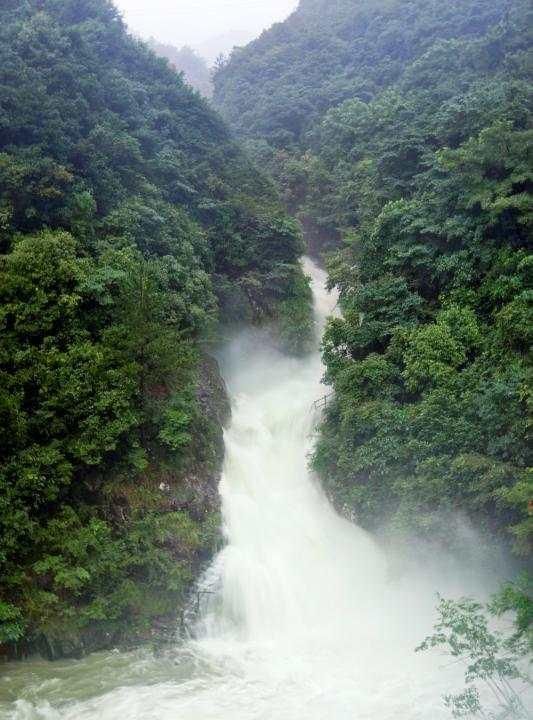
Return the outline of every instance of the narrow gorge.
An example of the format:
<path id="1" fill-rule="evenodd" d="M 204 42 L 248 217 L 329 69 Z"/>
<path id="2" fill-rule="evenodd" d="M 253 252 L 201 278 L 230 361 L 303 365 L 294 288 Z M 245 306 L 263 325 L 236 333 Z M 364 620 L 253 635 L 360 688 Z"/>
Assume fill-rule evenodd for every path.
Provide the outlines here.
<path id="1" fill-rule="evenodd" d="M 39 661 L 4 669 L 4 688 L 15 702 L 0 703 L 0 717 L 15 720 L 114 720 L 118 717 L 134 720 L 249 720 L 260 718 L 323 720 L 326 715 L 335 720 L 352 720 L 356 707 L 359 720 L 427 720 L 447 717 L 439 693 L 460 680 L 460 671 L 437 657 L 415 656 L 413 649 L 431 623 L 435 599 L 430 571 L 394 581 L 388 576 L 387 559 L 373 538 L 335 512 L 307 467 L 318 417 L 315 402 L 324 394 L 323 369 L 318 349 L 298 360 L 279 352 L 264 331 L 249 330 L 236 336 L 221 353 L 221 364 L 232 398 L 233 418 L 225 436 L 226 458 L 221 488 L 226 543 L 193 594 L 187 640 L 183 639 L 154 658 L 148 652 L 105 654 L 51 666 Z M 315 297 L 317 338 L 328 315 L 336 311 L 337 297 L 325 290 L 326 274 L 311 261 L 306 261 Z M 441 587 L 451 582 L 453 576 L 440 577 Z M 480 590 L 473 580 L 467 590 Z"/>
<path id="2" fill-rule="evenodd" d="M 0 720 L 532 720 L 533 595 L 532 591 L 533 489 L 531 429 L 533 106 L 531 62 L 533 10 L 528 0 L 286 0 L 267 3 L 167 0 L 113 0 L 3 0 L 0 4 Z M 234 35 L 229 17 L 255 17 L 254 40 L 219 57 L 211 69 L 198 53 L 203 41 L 224 48 Z M 209 42 L 209 28 L 224 31 Z"/>

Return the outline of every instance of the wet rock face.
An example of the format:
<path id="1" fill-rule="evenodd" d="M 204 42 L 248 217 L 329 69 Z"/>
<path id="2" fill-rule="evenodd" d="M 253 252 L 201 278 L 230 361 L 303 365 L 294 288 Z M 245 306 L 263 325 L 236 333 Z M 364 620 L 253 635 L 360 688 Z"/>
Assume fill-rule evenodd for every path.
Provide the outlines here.
<path id="1" fill-rule="evenodd" d="M 212 356 L 204 355 L 200 362 L 197 389 L 197 398 L 200 412 L 205 421 L 205 436 L 198 439 L 204 451 L 201 458 L 182 476 L 174 478 L 174 482 L 165 485 L 164 491 L 167 495 L 171 510 L 184 510 L 202 531 L 204 538 L 202 546 L 191 560 L 192 575 L 189 590 L 173 617 L 160 618 L 152 627 L 150 642 L 158 647 L 168 644 L 169 638 L 174 638 L 177 625 L 182 629 L 187 625 L 187 609 L 193 604 L 197 580 L 220 548 L 223 541 L 220 514 L 221 505 L 219 487 L 225 455 L 224 431 L 231 421 L 231 405 L 226 385 L 222 377 L 218 363 Z M 178 563 L 183 559 L 184 550 L 177 545 L 172 549 Z"/>
<path id="2" fill-rule="evenodd" d="M 205 354 L 200 365 L 200 379 L 198 387 L 198 399 L 206 415 L 210 415 L 217 420 L 222 428 L 227 426 L 231 418 L 231 406 L 225 382 L 221 375 L 217 361 L 211 356 Z"/>
<path id="3" fill-rule="evenodd" d="M 228 425 L 231 419 L 231 406 L 226 384 L 222 377 L 218 363 L 212 356 L 205 355 L 200 365 L 197 396 L 202 415 L 212 423 L 214 437 L 212 438 L 213 454 L 210 462 L 217 471 L 213 473 L 216 477 L 215 491 L 218 497 L 218 484 L 223 463 L 225 450 L 224 445 L 224 430 Z"/>
<path id="4" fill-rule="evenodd" d="M 224 442 L 224 428 L 228 425 L 231 418 L 231 407 L 226 385 L 221 375 L 217 361 L 212 356 L 204 355 L 199 368 L 199 377 L 197 389 L 197 397 L 201 413 L 206 421 L 206 437 L 199 439 L 204 442 L 205 456 L 189 470 L 179 483 L 179 493 L 180 501 L 195 520 L 200 521 L 208 514 L 220 511 L 220 501 L 218 489 L 225 453 Z"/>

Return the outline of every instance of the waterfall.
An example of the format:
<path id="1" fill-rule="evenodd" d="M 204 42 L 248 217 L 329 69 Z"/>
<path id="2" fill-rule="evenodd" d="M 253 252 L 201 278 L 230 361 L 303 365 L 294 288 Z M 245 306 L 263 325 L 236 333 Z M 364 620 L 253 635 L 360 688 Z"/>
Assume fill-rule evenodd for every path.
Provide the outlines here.
<path id="1" fill-rule="evenodd" d="M 226 461 L 220 489 L 227 543 L 206 574 L 201 585 L 202 611 L 193 639 L 156 659 L 149 653 L 97 655 L 56 670 L 54 680 L 37 681 L 7 717 L 13 720 L 248 720 L 438 720 L 450 717 L 441 700 L 442 692 L 461 685 L 460 674 L 428 656 L 415 655 L 414 648 L 431 627 L 431 608 L 434 604 L 433 587 L 412 579 L 402 586 L 389 580 L 384 556 L 371 536 L 336 513 L 307 467 L 318 417 L 313 403 L 326 393 L 319 349 L 305 358 L 290 358 L 277 351 L 260 331 L 247 332 L 234 340 L 220 358 L 233 402 L 233 420 L 226 434 Z M 318 335 L 337 305 L 336 295 L 327 293 L 325 273 L 308 259 L 305 266 L 313 281 Z"/>
<path id="2" fill-rule="evenodd" d="M 183 716 L 205 720 L 324 720 L 327 716 L 335 720 L 434 720 L 446 717 L 435 685 L 437 672 L 428 668 L 426 659 L 413 654 L 421 632 L 416 614 L 422 607 L 416 603 L 407 608 L 401 593 L 392 591 L 383 554 L 368 534 L 337 514 L 308 468 L 318 418 L 315 402 L 326 394 L 318 339 L 329 316 L 337 312 L 337 295 L 326 290 L 326 273 L 308 258 L 304 267 L 312 279 L 317 329 L 316 351 L 304 358 L 289 358 L 272 347 L 259 330 L 243 333 L 228 346 L 220 361 L 233 401 L 233 420 L 226 434 L 226 460 L 220 488 L 226 545 L 205 576 L 201 589 L 205 600 L 191 653 L 208 670 L 210 681 L 201 693 L 195 685 Z M 213 673 L 218 679 L 213 687 Z"/>
<path id="3" fill-rule="evenodd" d="M 239 638 L 245 641 L 290 644 L 326 642 L 334 636 L 346 639 L 346 633 L 353 630 L 356 638 L 370 632 L 376 604 L 385 590 L 385 566 L 382 556 L 368 535 L 336 514 L 307 467 L 317 415 L 314 402 L 327 392 L 321 382 L 323 371 L 318 350 L 304 358 L 289 358 L 261 343 L 260 335 L 251 333 L 240 337 L 228 349 L 223 365 L 233 399 L 233 421 L 226 435 L 226 462 L 220 488 L 227 544 L 208 576 L 208 582 L 218 581 L 221 593 L 212 595 L 204 621 L 203 638 Z M 316 306 L 317 325 L 321 328 L 336 305 L 336 297 L 325 292 L 325 273 L 308 260 L 305 268 L 312 277 Z"/>

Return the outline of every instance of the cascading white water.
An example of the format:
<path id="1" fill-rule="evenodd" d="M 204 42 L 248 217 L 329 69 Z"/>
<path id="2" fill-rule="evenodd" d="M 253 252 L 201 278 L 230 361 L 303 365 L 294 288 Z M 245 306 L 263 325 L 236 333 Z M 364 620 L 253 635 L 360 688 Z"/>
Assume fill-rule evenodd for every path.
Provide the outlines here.
<path id="1" fill-rule="evenodd" d="M 423 720 L 445 717 L 432 670 L 428 674 L 427 659 L 415 656 L 414 649 L 422 631 L 417 618 L 410 615 L 399 587 L 397 597 L 388 583 L 385 559 L 370 536 L 338 515 L 307 468 L 317 416 L 314 402 L 327 392 L 321 382 L 324 370 L 319 351 L 298 360 L 277 352 L 258 334 L 248 333 L 233 341 L 221 362 L 233 397 L 233 421 L 226 435 L 227 456 L 221 489 L 227 544 L 206 576 L 203 588 L 210 600 L 205 606 L 193 651 L 218 667 L 222 680 L 217 688 L 208 687 L 203 699 L 196 695 L 183 718 L 233 720 L 271 719 L 280 720 L 368 719 Z M 336 312 L 337 296 L 326 291 L 326 273 L 308 259 L 304 265 L 313 282 L 318 337 L 328 316 Z"/>
<path id="2" fill-rule="evenodd" d="M 270 347 L 263 336 L 249 332 L 230 345 L 221 362 L 233 399 L 233 421 L 226 435 L 227 456 L 221 490 L 227 544 L 204 578 L 204 610 L 195 639 L 178 648 L 173 655 L 155 659 L 145 653 L 96 656 L 75 665 L 57 664 L 54 680 L 35 669 L 35 681 L 25 688 L 23 697 L 0 717 L 27 720 L 35 718 L 81 720 L 432 720 L 449 717 L 441 702 L 441 691 L 461 685 L 429 657 L 414 654 L 414 646 L 431 629 L 430 611 L 434 598 L 425 586 L 390 584 L 382 552 L 365 532 L 336 514 L 307 468 L 315 421 L 313 402 L 327 391 L 321 384 L 322 369 L 319 351 L 303 359 L 288 358 Z M 334 310 L 336 299 L 325 291 L 325 274 L 309 260 L 306 266 L 313 279 L 318 325 Z"/>
<path id="3" fill-rule="evenodd" d="M 220 575 L 222 601 L 218 616 L 207 618 L 207 636 L 235 635 L 247 641 L 298 642 L 346 634 L 346 616 L 356 614 L 361 617 L 361 630 L 368 629 L 369 619 L 363 611 L 374 606 L 384 585 L 384 562 L 367 534 L 337 516 L 307 469 L 313 426 L 317 418 L 313 403 L 326 392 L 321 380 L 323 372 L 318 351 L 305 359 L 291 359 L 265 347 L 258 352 L 258 336 L 248 335 L 239 339 L 230 347 L 226 361 L 234 403 L 233 423 L 226 435 L 227 456 L 221 492 L 228 545 L 218 559 L 215 569 Z M 324 292 L 325 274 L 309 262 L 314 277 L 317 317 L 320 327 L 335 305 L 335 298 Z M 233 378 L 231 368 L 240 370 Z"/>

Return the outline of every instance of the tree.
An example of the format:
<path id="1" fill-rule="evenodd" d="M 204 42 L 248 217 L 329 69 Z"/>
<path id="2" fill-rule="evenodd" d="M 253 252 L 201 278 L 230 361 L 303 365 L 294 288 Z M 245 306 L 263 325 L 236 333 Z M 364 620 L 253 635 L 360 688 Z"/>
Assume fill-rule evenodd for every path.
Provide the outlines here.
<path id="1" fill-rule="evenodd" d="M 530 580 L 524 576 L 518 583 L 506 585 L 487 607 L 467 598 L 456 601 L 440 599 L 438 607 L 439 619 L 435 626 L 435 633 L 429 637 L 417 648 L 418 652 L 442 647 L 446 653 L 465 665 L 465 680 L 467 687 L 462 693 L 444 696 L 445 704 L 456 718 L 471 716 L 499 720 L 506 718 L 527 719 L 530 715 L 521 698 L 522 686 L 533 684 L 527 673 L 527 658 L 533 648 L 533 635 L 532 631 L 533 605 Z M 490 628 L 490 617 L 499 616 L 509 612 L 514 612 L 514 627 L 512 633 L 506 633 Z M 489 692 L 484 694 L 494 711 L 485 710 L 479 687 L 484 686 Z"/>

